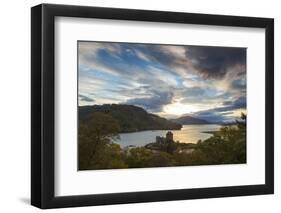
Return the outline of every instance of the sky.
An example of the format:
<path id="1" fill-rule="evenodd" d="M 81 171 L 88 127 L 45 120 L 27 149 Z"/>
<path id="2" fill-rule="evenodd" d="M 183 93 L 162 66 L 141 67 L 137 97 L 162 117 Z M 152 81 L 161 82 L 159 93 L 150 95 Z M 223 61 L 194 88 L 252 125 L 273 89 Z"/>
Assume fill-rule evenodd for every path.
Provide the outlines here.
<path id="1" fill-rule="evenodd" d="M 79 106 L 90 105 L 115 104 L 127 104 L 141 107 L 150 112 L 169 119 L 178 117 L 188 115 L 214 122 L 229 122 L 240 117 L 241 112 L 246 112 L 246 48 L 222 47 L 178 45 L 154 44 L 123 43 L 101 42 L 92 42 L 80 41 L 78 42 L 79 102 Z"/>

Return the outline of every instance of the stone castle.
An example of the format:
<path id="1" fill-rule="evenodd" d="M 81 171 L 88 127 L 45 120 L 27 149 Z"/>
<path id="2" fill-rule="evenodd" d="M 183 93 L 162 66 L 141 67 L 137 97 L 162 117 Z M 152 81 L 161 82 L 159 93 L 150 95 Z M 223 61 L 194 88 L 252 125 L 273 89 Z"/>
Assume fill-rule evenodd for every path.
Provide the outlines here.
<path id="1" fill-rule="evenodd" d="M 174 142 L 173 137 L 173 133 L 170 131 L 169 130 L 166 134 L 166 137 L 156 136 L 156 143 L 161 144 L 166 144 Z"/>

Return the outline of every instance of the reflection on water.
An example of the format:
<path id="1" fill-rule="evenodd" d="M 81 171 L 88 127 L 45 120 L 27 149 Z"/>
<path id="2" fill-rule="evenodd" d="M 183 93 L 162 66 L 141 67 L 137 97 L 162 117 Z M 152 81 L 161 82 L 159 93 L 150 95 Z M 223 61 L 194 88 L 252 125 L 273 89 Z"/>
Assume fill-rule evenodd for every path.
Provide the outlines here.
<path id="1" fill-rule="evenodd" d="M 207 125 L 183 125 L 183 128 L 180 130 L 172 130 L 174 137 L 174 141 L 178 141 L 182 143 L 197 143 L 198 140 L 204 140 L 212 136 L 212 135 L 208 133 L 204 133 L 204 132 L 209 131 L 215 131 L 219 129 L 221 125 L 209 124 Z M 122 148 L 130 145 L 139 146 L 143 146 L 149 143 L 154 142 L 155 142 L 155 137 L 158 136 L 166 136 L 167 130 L 156 130 L 154 131 L 145 131 L 130 133 L 123 133 L 118 135 L 120 135 L 120 139 L 115 140 L 114 142 L 120 144 Z"/>

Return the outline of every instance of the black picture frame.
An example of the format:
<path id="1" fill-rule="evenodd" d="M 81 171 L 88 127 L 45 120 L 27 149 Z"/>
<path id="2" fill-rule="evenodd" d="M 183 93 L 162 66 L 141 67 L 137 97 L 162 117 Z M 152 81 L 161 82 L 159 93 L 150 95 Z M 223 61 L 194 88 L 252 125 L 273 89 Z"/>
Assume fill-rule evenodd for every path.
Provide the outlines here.
<path id="1" fill-rule="evenodd" d="M 74 6 L 46 4 L 42 4 L 31 8 L 31 204 L 42 209 L 52 208 L 84 206 L 114 204 L 146 202 L 177 200 L 187 199 L 210 198 L 267 194 L 274 194 L 274 20 L 270 18 L 263 18 L 217 15 L 171 12 L 107 8 L 97 7 Z M 93 18 L 120 20 L 172 23 L 192 24 L 226 26 L 248 27 L 253 28 L 264 28 L 266 33 L 265 63 L 266 105 L 266 111 L 265 161 L 265 184 L 257 185 L 231 186 L 207 188 L 154 191 L 102 194 L 65 196 L 55 197 L 54 192 L 55 187 L 54 152 L 55 148 L 54 144 L 55 120 L 55 84 L 54 65 L 55 56 L 54 52 L 55 48 L 54 39 L 54 21 L 57 16 L 68 17 Z"/>

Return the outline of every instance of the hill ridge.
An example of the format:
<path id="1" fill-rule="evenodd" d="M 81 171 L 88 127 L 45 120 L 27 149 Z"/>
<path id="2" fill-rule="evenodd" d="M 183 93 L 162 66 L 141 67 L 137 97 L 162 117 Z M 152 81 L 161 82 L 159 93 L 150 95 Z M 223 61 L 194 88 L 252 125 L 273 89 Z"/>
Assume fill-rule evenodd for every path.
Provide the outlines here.
<path id="1" fill-rule="evenodd" d="M 119 124 L 121 130 L 120 133 L 131 132 L 143 131 L 148 130 L 178 130 L 182 128 L 182 125 L 166 119 L 157 115 L 148 112 L 142 108 L 137 106 L 132 105 L 120 104 L 104 104 L 102 105 L 79 106 L 79 121 L 86 123 L 91 113 L 95 112 L 99 112 L 107 114 L 113 117 Z"/>
<path id="2" fill-rule="evenodd" d="M 190 116 L 191 115 L 187 115 L 174 119 L 170 119 L 170 121 L 180 124 L 184 125 L 193 124 L 210 124 L 210 122 L 206 121 L 206 120 Z"/>

